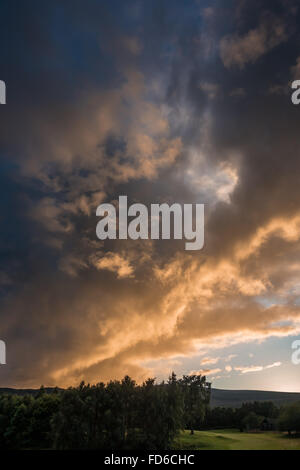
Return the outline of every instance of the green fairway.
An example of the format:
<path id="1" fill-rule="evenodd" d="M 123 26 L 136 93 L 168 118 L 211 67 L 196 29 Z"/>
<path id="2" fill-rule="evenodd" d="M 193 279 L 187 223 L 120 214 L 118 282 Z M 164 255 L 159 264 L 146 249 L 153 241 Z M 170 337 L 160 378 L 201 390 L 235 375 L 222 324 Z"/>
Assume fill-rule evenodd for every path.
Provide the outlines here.
<path id="1" fill-rule="evenodd" d="M 300 438 L 289 438 L 281 433 L 270 432 L 266 433 L 242 433 L 236 430 L 217 430 L 215 431 L 196 431 L 194 435 L 190 435 L 190 431 L 184 431 L 176 441 L 176 449 L 187 450 L 300 450 Z"/>

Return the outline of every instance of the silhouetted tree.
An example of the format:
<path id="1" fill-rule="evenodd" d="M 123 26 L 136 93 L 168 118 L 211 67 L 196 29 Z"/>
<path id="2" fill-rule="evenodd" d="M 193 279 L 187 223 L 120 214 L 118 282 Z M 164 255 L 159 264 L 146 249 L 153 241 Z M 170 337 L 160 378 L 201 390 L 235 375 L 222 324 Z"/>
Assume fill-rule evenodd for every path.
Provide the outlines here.
<path id="1" fill-rule="evenodd" d="M 284 431 L 288 431 L 289 435 L 293 432 L 299 433 L 300 431 L 300 402 L 295 402 L 297 403 L 290 404 L 283 407 L 282 407 L 279 419 L 279 423 L 280 429 Z"/>
<path id="2" fill-rule="evenodd" d="M 187 376 L 186 375 L 178 382 L 181 386 L 183 392 L 184 406 L 184 411 L 186 426 L 191 430 L 191 434 L 195 434 L 194 433 L 195 426 L 200 423 L 204 421 L 206 408 L 209 402 L 209 390 L 206 385 L 206 377 L 204 376 L 193 375 Z"/>

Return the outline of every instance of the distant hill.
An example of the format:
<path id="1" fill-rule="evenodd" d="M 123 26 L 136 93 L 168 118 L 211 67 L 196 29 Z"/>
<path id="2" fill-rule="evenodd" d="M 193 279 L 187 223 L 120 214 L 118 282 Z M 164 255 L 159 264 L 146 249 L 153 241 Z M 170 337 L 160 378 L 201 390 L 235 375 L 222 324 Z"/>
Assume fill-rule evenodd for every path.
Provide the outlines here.
<path id="1" fill-rule="evenodd" d="M 211 400 L 210 406 L 215 407 L 231 407 L 236 408 L 240 407 L 244 403 L 248 402 L 261 401 L 272 401 L 275 405 L 280 405 L 297 401 L 300 401 L 300 393 L 276 392 L 265 391 L 243 390 L 230 390 L 212 389 Z"/>
<path id="2" fill-rule="evenodd" d="M 13 394 L 18 395 L 34 395 L 38 394 L 39 391 L 40 393 L 40 389 L 23 389 L 5 388 L 0 388 L 0 394 L 9 394 L 9 395 Z M 52 393 L 55 391 L 61 390 L 63 389 L 55 388 L 44 387 L 44 391 L 48 393 Z"/>

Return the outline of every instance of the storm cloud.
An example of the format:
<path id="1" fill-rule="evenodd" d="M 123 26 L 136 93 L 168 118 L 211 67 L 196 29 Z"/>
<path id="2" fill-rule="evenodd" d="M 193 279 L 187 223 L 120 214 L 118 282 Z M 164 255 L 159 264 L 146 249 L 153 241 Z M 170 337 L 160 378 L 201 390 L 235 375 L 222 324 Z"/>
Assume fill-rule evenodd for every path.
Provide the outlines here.
<path id="1" fill-rule="evenodd" d="M 290 102 L 290 84 L 299 68 L 299 14 L 296 0 L 250 1 L 239 0 L 139 1 L 84 1 L 21 2 L 4 1 L 0 20 L 1 76 L 7 87 L 7 104 L 0 107 L 1 207 L 0 337 L 7 343 L 7 365 L 1 368 L 1 386 L 72 385 L 82 379 L 91 381 L 115 379 L 128 374 L 140 381 L 153 372 L 144 365 L 148 361 L 192 356 L 201 351 L 209 356 L 215 345 L 228 345 L 300 334 L 300 202 L 299 181 L 300 168 L 299 109 Z M 193 203 L 206 204 L 205 247 L 201 252 L 187 253 L 179 241 L 99 241 L 96 236 L 96 207 L 103 202 L 115 203 L 121 194 L 127 194 L 130 203 Z"/>

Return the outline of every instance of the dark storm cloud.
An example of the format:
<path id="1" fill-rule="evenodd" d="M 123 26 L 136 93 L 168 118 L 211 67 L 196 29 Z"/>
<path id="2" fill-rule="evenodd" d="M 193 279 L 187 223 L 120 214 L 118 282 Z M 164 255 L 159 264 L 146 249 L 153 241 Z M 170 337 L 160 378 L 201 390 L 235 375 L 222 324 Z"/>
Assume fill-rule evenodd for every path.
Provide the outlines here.
<path id="1" fill-rule="evenodd" d="M 248 339 L 292 334 L 299 330 L 299 308 L 296 303 L 295 290 L 300 263 L 297 253 L 300 238 L 298 177 L 299 171 L 298 109 L 291 104 L 289 86 L 300 52 L 296 42 L 299 36 L 297 3 L 292 1 L 190 1 L 184 2 L 154 1 L 104 2 L 65 1 L 60 2 L 4 2 L 1 18 L 1 79 L 6 80 L 8 92 L 7 105 L 1 107 L 1 237 L 1 336 L 8 344 L 8 365 L 1 369 L 1 385 L 69 384 L 84 378 L 90 380 L 115 378 L 129 373 L 140 379 L 148 373 L 141 365 L 142 361 L 192 353 L 200 346 L 207 349 L 216 340 L 229 344 Z M 128 194 L 130 202 L 203 202 L 207 203 L 206 246 L 204 251 L 191 255 L 184 252 L 180 243 L 128 242 L 100 243 L 95 236 L 95 208 L 103 201 L 115 201 L 119 194 Z M 257 296 L 271 294 L 275 291 L 285 299 L 286 305 L 265 309 L 256 300 Z M 286 318 L 290 320 L 290 328 L 272 325 Z"/>

